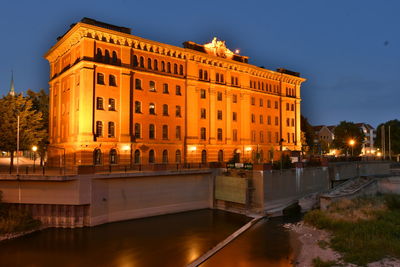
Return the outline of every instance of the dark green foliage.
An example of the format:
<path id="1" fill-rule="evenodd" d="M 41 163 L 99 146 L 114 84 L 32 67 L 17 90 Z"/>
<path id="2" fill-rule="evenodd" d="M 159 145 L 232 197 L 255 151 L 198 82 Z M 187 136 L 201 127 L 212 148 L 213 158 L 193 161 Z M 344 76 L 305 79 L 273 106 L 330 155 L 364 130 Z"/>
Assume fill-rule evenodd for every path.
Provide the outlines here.
<path id="1" fill-rule="evenodd" d="M 382 130 L 381 129 L 384 124 L 385 126 L 385 132 L 386 148 L 388 151 L 389 147 L 388 148 L 389 140 L 389 124 L 390 126 L 391 144 L 391 148 L 392 154 L 396 154 L 394 155 L 400 154 L 400 121 L 396 119 L 397 120 L 391 120 L 382 124 L 379 125 L 376 131 L 376 136 L 375 143 L 376 147 L 382 149 L 381 138 L 382 134 Z"/>
<path id="2" fill-rule="evenodd" d="M 400 196 L 398 195 L 391 194 L 389 195 L 385 195 L 384 198 L 386 206 L 391 210 L 400 210 Z"/>
<path id="3" fill-rule="evenodd" d="M 327 267 L 338 266 L 337 262 L 335 261 L 324 261 L 318 257 L 316 258 L 314 258 L 312 262 L 313 266 L 314 267 Z"/>
<path id="4" fill-rule="evenodd" d="M 353 148 L 353 155 L 356 156 L 361 153 L 362 145 L 364 141 L 365 136 L 363 132 L 352 122 L 342 121 L 334 130 L 335 139 L 333 141 L 333 147 L 341 150 L 345 154 L 351 155 L 352 149 L 348 142 L 352 139 L 355 140 L 355 144 Z"/>
<path id="5" fill-rule="evenodd" d="M 305 143 L 302 143 L 302 150 L 305 151 L 310 151 L 314 144 L 315 134 L 313 128 L 310 123 L 309 123 L 307 118 L 302 115 L 301 116 L 301 130 L 304 134 L 305 139 Z"/>
<path id="6" fill-rule="evenodd" d="M 273 164 L 273 169 L 278 170 L 280 170 L 281 168 L 281 160 L 282 160 L 282 169 L 289 169 L 292 168 L 292 164 L 289 155 L 285 154 L 287 155 L 282 155 L 281 158 L 282 159 L 278 161 L 275 161 Z"/>

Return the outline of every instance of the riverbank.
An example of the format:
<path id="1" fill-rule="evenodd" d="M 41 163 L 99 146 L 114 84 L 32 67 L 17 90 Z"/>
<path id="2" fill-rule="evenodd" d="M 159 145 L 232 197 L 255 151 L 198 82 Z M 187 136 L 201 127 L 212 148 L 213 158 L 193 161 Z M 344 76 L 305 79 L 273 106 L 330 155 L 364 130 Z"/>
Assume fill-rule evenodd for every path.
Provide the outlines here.
<path id="1" fill-rule="evenodd" d="M 321 267 L 336 266 L 345 266 L 349 267 L 358 266 L 367 266 L 371 267 L 386 266 L 400 266 L 400 241 L 398 237 L 398 226 L 400 223 L 400 196 L 377 196 L 375 197 L 361 198 L 350 200 L 345 200 L 333 205 L 326 211 L 315 210 L 306 214 L 303 221 L 295 224 L 285 224 L 284 227 L 291 230 L 292 235 L 296 236 L 301 243 L 301 250 L 297 257 L 295 265 L 300 267 L 311 266 Z"/>
<path id="2" fill-rule="evenodd" d="M 21 232 L 17 232 L 11 233 L 0 234 L 0 242 L 3 241 L 12 239 L 24 236 L 32 233 L 46 229 L 48 227 L 39 227 L 39 228 L 26 231 Z"/>

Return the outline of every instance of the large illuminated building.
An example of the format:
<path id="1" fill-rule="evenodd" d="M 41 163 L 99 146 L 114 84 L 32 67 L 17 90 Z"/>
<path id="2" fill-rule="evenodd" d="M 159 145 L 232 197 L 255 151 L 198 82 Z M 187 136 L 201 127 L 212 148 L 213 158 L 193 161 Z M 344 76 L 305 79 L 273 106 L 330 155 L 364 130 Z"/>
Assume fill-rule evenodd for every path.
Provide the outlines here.
<path id="1" fill-rule="evenodd" d="M 50 144 L 48 149 L 49 165 L 64 164 L 68 166 L 87 165 L 212 162 L 225 162 L 230 160 L 268 162 L 272 157 L 279 158 L 279 150 L 292 151 L 301 151 L 300 116 L 300 86 L 305 80 L 297 73 L 282 69 L 272 71 L 249 64 L 248 58 L 226 48 L 225 43 L 214 38 L 210 43 L 203 45 L 185 41 L 182 48 L 149 40 L 132 35 L 130 28 L 120 27 L 85 18 L 72 26 L 45 55 L 50 64 Z"/>

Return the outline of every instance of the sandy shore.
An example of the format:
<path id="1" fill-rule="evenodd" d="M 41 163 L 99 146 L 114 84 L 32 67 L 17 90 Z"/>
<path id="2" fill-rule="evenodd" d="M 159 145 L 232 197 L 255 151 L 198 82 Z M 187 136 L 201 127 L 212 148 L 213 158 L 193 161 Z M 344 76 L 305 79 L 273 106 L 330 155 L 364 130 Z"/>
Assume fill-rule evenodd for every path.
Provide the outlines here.
<path id="1" fill-rule="evenodd" d="M 298 255 L 296 260 L 293 266 L 302 267 L 308 267 L 312 266 L 312 260 L 318 257 L 324 261 L 335 261 L 342 265 L 339 266 L 351 267 L 355 267 L 358 265 L 350 264 L 345 264 L 341 259 L 341 255 L 337 252 L 333 250 L 328 246 L 323 244 L 328 244 L 331 238 L 330 234 L 326 231 L 317 229 L 313 227 L 307 225 L 302 222 L 294 224 L 285 224 L 284 227 L 291 230 L 292 235 L 299 240 L 301 244 L 301 248 L 297 255 Z M 367 265 L 369 267 L 400 267 L 400 260 L 396 259 L 389 259 L 387 258 L 380 261 L 374 262 Z"/>

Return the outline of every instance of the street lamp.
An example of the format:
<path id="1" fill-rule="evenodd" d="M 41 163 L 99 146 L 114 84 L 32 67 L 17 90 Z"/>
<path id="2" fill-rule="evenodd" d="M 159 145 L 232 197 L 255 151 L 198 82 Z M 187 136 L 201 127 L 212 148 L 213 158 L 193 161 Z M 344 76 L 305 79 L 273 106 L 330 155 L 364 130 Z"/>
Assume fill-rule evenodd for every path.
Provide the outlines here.
<path id="1" fill-rule="evenodd" d="M 349 140 L 349 145 L 351 146 L 352 150 L 352 154 L 351 154 L 353 158 L 353 149 L 355 144 L 355 140 L 354 139 L 350 139 L 352 140 Z"/>
<path id="2" fill-rule="evenodd" d="M 38 148 L 37 146 L 32 146 L 33 156 L 34 162 L 33 167 L 33 171 L 35 174 L 35 166 L 36 156 L 36 152 Z"/>

